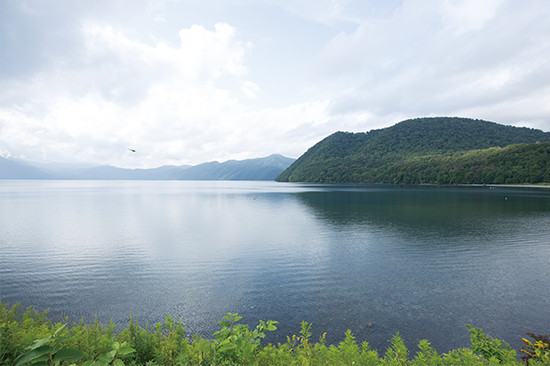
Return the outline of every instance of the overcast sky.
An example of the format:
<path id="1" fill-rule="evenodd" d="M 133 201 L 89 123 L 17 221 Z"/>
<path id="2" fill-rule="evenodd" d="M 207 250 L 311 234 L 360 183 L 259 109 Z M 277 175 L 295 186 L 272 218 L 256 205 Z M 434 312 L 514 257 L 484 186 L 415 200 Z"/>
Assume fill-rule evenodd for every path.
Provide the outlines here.
<path id="1" fill-rule="evenodd" d="M 0 0 L 0 155 L 40 162 L 82 162 L 138 168 L 255 158 L 277 153 L 296 158 L 317 142 L 335 131 L 363 132 L 392 125 L 404 119 L 426 116 L 462 116 L 550 131 L 550 0 L 403 0 L 91 0 Z"/>

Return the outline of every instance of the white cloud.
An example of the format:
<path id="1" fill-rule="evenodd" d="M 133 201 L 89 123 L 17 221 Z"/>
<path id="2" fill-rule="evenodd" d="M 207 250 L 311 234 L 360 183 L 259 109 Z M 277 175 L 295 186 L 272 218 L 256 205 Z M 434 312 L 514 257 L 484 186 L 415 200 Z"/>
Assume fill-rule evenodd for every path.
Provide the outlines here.
<path id="1" fill-rule="evenodd" d="M 145 42 L 132 38 L 124 31 L 110 25 L 86 22 L 82 28 L 84 51 L 81 60 L 71 60 L 74 64 L 37 74 L 21 94 L 28 96 L 24 103 L 0 107 L 1 142 L 19 156 L 32 160 L 92 162 L 130 167 L 153 167 L 168 164 L 195 164 L 211 160 L 223 160 L 264 156 L 283 150 L 287 154 L 297 156 L 304 152 L 304 146 L 324 137 L 316 128 L 326 122 L 327 102 L 305 102 L 279 108 L 257 109 L 247 103 L 256 100 L 261 93 L 260 86 L 246 78 L 245 54 L 251 49 L 251 43 L 239 41 L 235 28 L 223 23 L 215 24 L 213 31 L 197 24 L 179 31 L 180 44 L 172 45 L 156 40 Z M 291 136 L 291 132 L 299 126 L 307 126 L 314 131 L 307 136 Z M 136 148 L 136 154 L 128 154 L 127 147 Z"/>
<path id="2" fill-rule="evenodd" d="M 31 2 L 35 12 L 25 12 L 18 3 L 0 4 L 0 31 L 13 30 L 23 42 L 4 37 L 7 58 L 0 60 L 7 74 L 0 76 L 0 152 L 33 160 L 94 162 L 131 167 L 152 167 L 167 164 L 194 164 L 212 160 L 243 159 L 278 153 L 296 157 L 327 135 L 338 130 L 361 131 L 384 127 L 406 118 L 433 115 L 458 115 L 550 130 L 548 115 L 550 75 L 550 3 L 546 0 L 519 2 L 512 0 L 473 1 L 399 0 L 380 2 L 341 0 L 281 2 L 275 1 L 206 2 L 208 6 L 179 2 L 148 2 L 140 5 L 124 0 L 115 3 L 99 0 L 96 6 L 73 5 L 54 14 L 50 7 Z M 136 154 L 128 153 L 127 147 L 137 148 Z"/>
<path id="3" fill-rule="evenodd" d="M 17 146 L 24 146 L 28 158 L 66 160 L 76 158 L 120 165 L 140 165 L 153 166 L 165 163 L 198 163 L 207 156 L 215 158 L 229 155 L 222 147 L 230 142 L 234 126 L 244 123 L 237 120 L 243 114 L 238 98 L 255 98 L 260 90 L 254 83 L 242 78 L 247 72 L 243 59 L 249 45 L 237 41 L 234 27 L 220 23 L 211 31 L 201 26 L 193 26 L 179 32 L 181 42 L 177 48 L 161 42 L 151 45 L 132 39 L 123 32 L 107 25 L 86 23 L 83 27 L 83 32 L 86 54 L 82 64 L 38 75 L 24 93 L 29 96 L 25 104 L 0 108 L 2 142 L 17 151 Z M 135 146 L 141 154 L 142 163 L 132 160 L 136 155 L 124 154 L 126 145 Z M 240 89 L 228 90 L 220 86 L 224 78 L 234 78 Z"/>
<path id="4" fill-rule="evenodd" d="M 205 79 L 216 78 L 225 74 L 238 76 L 246 74 L 246 68 L 243 63 L 243 58 L 245 49 L 245 45 L 238 43 L 234 41 L 235 33 L 235 29 L 227 24 L 221 23 L 215 24 L 215 32 L 208 31 L 203 27 L 199 25 L 195 25 L 188 29 L 184 29 L 179 32 L 181 42 L 180 45 L 182 53 L 181 64 L 179 69 L 181 73 L 189 75 L 195 75 L 200 79 Z"/>
<path id="5" fill-rule="evenodd" d="M 439 114 L 450 115 L 472 111 L 488 116 L 498 106 L 510 115 L 518 115 L 522 112 L 516 109 L 521 100 L 541 100 L 540 95 L 550 80 L 549 68 L 550 40 L 540 35 L 550 32 L 550 24 L 546 20 L 550 14 L 550 4 L 538 2 L 530 6 L 511 1 L 452 1 L 448 2 L 428 1 L 405 1 L 389 16 L 383 19 L 366 18 L 354 32 L 340 34 L 328 42 L 319 59 L 316 72 L 333 89 L 340 90 L 333 111 L 339 114 L 369 111 L 381 118 L 387 118 L 396 112 L 410 117 Z M 545 108 L 541 105 L 537 109 L 542 112 Z M 370 123 L 365 120 L 365 130 Z"/>
<path id="6" fill-rule="evenodd" d="M 502 2 L 501 0 L 487 0 L 483 1 L 471 0 L 445 0 L 442 6 L 441 10 L 445 23 L 452 27 L 457 34 L 480 30 L 489 21 L 495 16 L 495 13 Z"/>
<path id="7" fill-rule="evenodd" d="M 294 15 L 318 22 L 332 25 L 340 21 L 352 21 L 355 17 L 346 13 L 346 9 L 352 1 L 350 0 L 301 0 L 299 1 L 284 2 L 281 5 Z"/>

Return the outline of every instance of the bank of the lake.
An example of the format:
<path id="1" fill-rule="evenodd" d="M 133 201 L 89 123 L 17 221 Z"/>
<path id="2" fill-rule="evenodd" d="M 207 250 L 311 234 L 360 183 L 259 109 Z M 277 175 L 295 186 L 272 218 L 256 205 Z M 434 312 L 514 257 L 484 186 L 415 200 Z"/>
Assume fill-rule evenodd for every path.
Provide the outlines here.
<path id="1" fill-rule="evenodd" d="M 36 312 L 33 308 L 21 309 L 19 304 L 11 306 L 0 302 L 0 362 L 7 365 L 46 364 L 58 364 L 65 361 L 75 365 L 200 365 L 401 365 L 419 366 L 434 365 L 526 365 L 550 364 L 549 335 L 530 335 L 531 339 L 525 339 L 519 355 L 505 342 L 489 337 L 479 328 L 467 326 L 470 337 L 470 346 L 440 354 L 425 340 L 420 341 L 415 354 L 408 350 L 399 334 L 394 335 L 388 348 L 382 353 L 372 349 L 366 341 L 358 341 L 350 330 L 346 331 L 341 342 L 336 345 L 326 345 L 325 332 L 317 342 L 311 338 L 311 323 L 302 322 L 299 334 L 289 335 L 285 343 L 269 344 L 262 342 L 267 333 L 277 331 L 278 321 L 262 321 L 254 328 L 242 323 L 242 316 L 229 313 L 219 321 L 219 330 L 214 333 L 212 339 L 205 339 L 198 335 L 188 335 L 181 320 L 177 321 L 167 316 L 163 322 L 143 328 L 131 318 L 127 328 L 117 331 L 117 324 L 86 323 L 82 321 L 70 324 L 67 318 L 63 323 L 53 324 L 44 313 Z"/>

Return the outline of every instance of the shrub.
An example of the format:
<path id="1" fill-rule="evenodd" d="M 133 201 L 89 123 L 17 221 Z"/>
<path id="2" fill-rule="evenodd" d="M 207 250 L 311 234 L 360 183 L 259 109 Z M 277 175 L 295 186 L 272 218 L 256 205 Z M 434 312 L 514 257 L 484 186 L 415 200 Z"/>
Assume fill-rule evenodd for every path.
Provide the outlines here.
<path id="1" fill-rule="evenodd" d="M 540 335 L 536 335 L 533 333 L 525 333 L 529 336 L 535 340 L 531 341 L 525 338 L 523 338 L 524 345 L 520 351 L 523 355 L 519 357 L 528 365 L 534 365 L 539 364 L 546 365 L 550 365 L 550 334 Z"/>
<path id="2" fill-rule="evenodd" d="M 265 337 L 265 331 L 273 331 L 277 329 L 275 324 L 279 322 L 269 320 L 267 324 L 260 320 L 259 325 L 251 332 L 246 324 L 236 324 L 243 318 L 236 313 L 227 313 L 219 323 L 223 329 L 214 333 L 216 340 L 216 349 L 218 358 L 221 363 L 235 362 L 233 363 L 243 364 L 252 359 L 256 352 L 260 343 L 260 339 Z"/>
<path id="3" fill-rule="evenodd" d="M 33 344 L 36 339 L 41 339 L 51 334 L 54 326 L 47 318 L 47 311 L 40 313 L 36 311 L 32 306 L 23 311 L 20 304 L 16 304 L 11 307 L 7 304 L 0 303 L 0 364 L 9 364 L 13 362 L 16 357 L 24 352 L 26 348 Z"/>
<path id="4" fill-rule="evenodd" d="M 492 362 L 497 361 L 504 364 L 516 362 L 516 352 L 506 343 L 500 340 L 492 338 L 484 334 L 483 329 L 473 327 L 470 325 L 466 325 L 470 334 L 470 338 L 472 347 L 471 348 L 473 352 L 480 355 L 485 359 Z"/>
<path id="5" fill-rule="evenodd" d="M 28 365 L 51 365 L 53 364 L 58 365 L 62 362 L 67 361 L 74 361 L 85 357 L 81 351 L 68 347 L 67 345 L 72 339 L 63 335 L 66 334 L 66 324 L 60 326 L 51 334 L 44 338 L 36 340 L 33 344 L 26 348 L 26 351 L 20 355 L 14 360 L 15 366 Z"/>

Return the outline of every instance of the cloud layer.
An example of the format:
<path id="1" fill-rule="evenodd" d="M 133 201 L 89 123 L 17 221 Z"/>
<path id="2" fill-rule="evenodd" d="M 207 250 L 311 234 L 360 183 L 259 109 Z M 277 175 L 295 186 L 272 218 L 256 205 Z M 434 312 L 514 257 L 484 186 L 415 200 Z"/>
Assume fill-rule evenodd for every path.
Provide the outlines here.
<path id="1" fill-rule="evenodd" d="M 388 2 L 381 8 L 374 2 L 332 1 L 322 8 L 315 2 L 214 2 L 208 16 L 185 2 L 97 2 L 96 8 L 86 2 L 52 1 L 53 7 L 30 1 L 4 1 L 0 7 L 2 65 L 0 100 L 0 154 L 37 161 L 88 162 L 128 167 L 152 167 L 169 164 L 194 164 L 213 160 L 242 159 L 280 153 L 295 158 L 316 142 L 336 130 L 364 131 L 387 126 L 406 118 L 433 115 L 458 115 L 550 130 L 550 24 L 550 4 L 545 0 L 520 3 L 513 1 L 416 1 Z M 128 146 L 137 149 L 136 155 L 127 151 Z"/>

